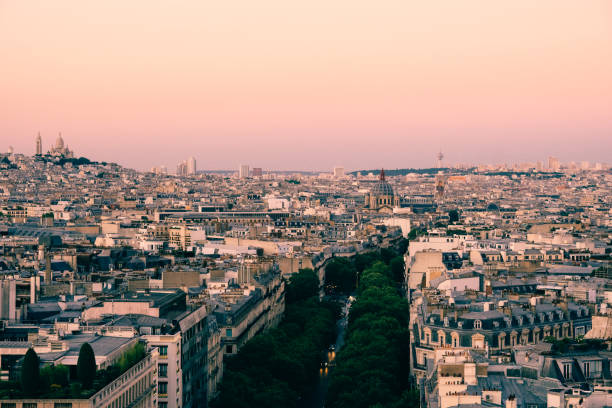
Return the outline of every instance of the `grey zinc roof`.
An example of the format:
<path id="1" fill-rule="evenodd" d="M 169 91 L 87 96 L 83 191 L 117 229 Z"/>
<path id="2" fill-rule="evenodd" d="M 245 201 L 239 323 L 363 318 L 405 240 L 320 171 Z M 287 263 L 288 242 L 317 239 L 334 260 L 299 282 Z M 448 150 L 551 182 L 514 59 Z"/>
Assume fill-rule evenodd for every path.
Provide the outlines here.
<path id="1" fill-rule="evenodd" d="M 530 404 L 546 404 L 546 399 L 547 389 L 538 385 L 534 382 L 529 382 L 525 381 L 521 383 L 500 373 L 489 373 L 488 377 L 478 377 L 478 386 L 482 389 L 498 389 L 502 390 L 502 398 L 503 400 L 507 399 L 510 395 L 514 395 L 523 401 L 521 405 L 526 406 Z"/>
<path id="2" fill-rule="evenodd" d="M 506 315 L 496 310 L 491 310 L 493 311 L 472 312 L 466 313 L 462 315 L 461 316 L 462 319 L 472 319 L 476 320 L 477 319 L 482 320 L 502 318 Z"/>

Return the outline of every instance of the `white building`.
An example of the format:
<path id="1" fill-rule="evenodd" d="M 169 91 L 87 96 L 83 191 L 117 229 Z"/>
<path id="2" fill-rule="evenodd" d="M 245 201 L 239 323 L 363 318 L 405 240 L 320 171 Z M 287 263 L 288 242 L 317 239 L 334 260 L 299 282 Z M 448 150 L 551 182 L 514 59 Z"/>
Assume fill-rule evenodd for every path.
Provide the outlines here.
<path id="1" fill-rule="evenodd" d="M 249 176 L 249 165 L 242 164 L 239 168 L 239 178 L 248 178 Z"/>
<path id="2" fill-rule="evenodd" d="M 187 161 L 187 174 L 190 175 L 195 175 L 197 170 L 196 165 L 196 160 L 192 155 Z"/>

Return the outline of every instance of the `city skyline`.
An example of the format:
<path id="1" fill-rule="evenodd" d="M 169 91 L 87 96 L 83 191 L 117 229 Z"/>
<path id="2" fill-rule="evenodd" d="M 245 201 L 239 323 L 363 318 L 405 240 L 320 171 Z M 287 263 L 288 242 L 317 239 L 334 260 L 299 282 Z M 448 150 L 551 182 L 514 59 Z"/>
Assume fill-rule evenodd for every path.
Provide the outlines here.
<path id="1" fill-rule="evenodd" d="M 444 161 L 445 156 L 441 149 L 435 154 L 435 165 L 408 167 L 398 167 L 384 166 L 380 168 L 395 169 L 403 169 L 458 168 L 481 167 L 508 168 L 527 168 L 532 167 L 536 170 L 559 170 L 563 168 L 573 168 L 585 170 L 591 169 L 600 170 L 607 168 L 609 163 L 605 161 L 575 160 L 561 161 L 559 157 L 551 156 L 530 161 L 522 160 L 499 162 L 478 162 L 474 163 L 460 162 L 448 162 Z M 168 171 L 168 164 L 160 164 L 144 169 L 127 166 L 121 163 L 117 164 L 140 171 L 149 171 L 162 174 L 191 175 L 198 173 L 213 172 L 236 172 L 242 178 L 248 173 L 250 164 L 240 164 L 237 169 L 233 169 L 229 166 L 225 168 L 212 168 L 196 169 L 196 159 L 193 155 L 186 160 L 178 160 L 176 172 Z M 40 132 L 38 132 L 35 141 L 34 155 L 57 155 L 58 148 L 64 150 L 64 142 L 60 131 L 55 142 L 51 144 L 49 149 L 45 150 Z M 279 168 L 268 168 L 254 167 L 252 170 L 270 172 L 330 172 L 330 169 L 311 168 L 307 169 Z M 346 171 L 343 166 L 335 165 L 331 170 L 331 174 L 338 178 L 337 171 L 341 169 L 342 175 Z M 378 168 L 370 168 L 363 167 L 359 168 L 345 169 L 352 172 L 378 170 Z M 12 145 L 8 148 L 8 153 L 27 154 L 23 152 L 15 151 Z M 70 154 L 66 157 L 71 157 L 75 154 L 69 150 L 65 150 Z M 95 161 L 94 157 L 86 157 Z M 245 172 L 243 166 L 247 168 Z"/>
<path id="2" fill-rule="evenodd" d="M 45 150 L 60 130 L 76 153 L 101 161 L 111 161 L 142 170 L 161 164 L 172 166 L 194 154 L 203 169 L 233 168 L 244 162 L 275 169 L 324 170 L 340 164 L 348 169 L 373 168 L 431 167 L 441 146 L 449 163 L 475 163 L 537 161 L 553 155 L 563 161 L 605 162 L 612 147 L 612 31 L 610 2 L 519 1 L 508 5 L 473 0 L 458 4 L 387 1 L 375 6 L 370 2 L 314 2 L 290 6 L 278 0 L 259 1 L 257 7 L 238 3 L 207 5 L 192 0 L 170 5 L 159 2 L 106 2 L 93 5 L 69 0 L 60 0 L 50 4 L 43 2 L 3 2 L 0 6 L 0 50 L 5 57 L 0 76 L 3 97 L 0 139 L 3 152 L 11 145 L 19 152 L 33 154 L 33 141 L 40 130 Z"/>

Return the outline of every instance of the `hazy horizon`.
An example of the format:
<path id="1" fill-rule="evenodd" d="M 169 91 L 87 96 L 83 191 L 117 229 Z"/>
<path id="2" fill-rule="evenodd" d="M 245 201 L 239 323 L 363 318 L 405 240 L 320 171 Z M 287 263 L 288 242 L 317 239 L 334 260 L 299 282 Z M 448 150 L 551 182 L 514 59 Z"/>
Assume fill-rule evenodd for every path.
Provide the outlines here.
<path id="1" fill-rule="evenodd" d="M 172 173 L 178 162 L 194 155 L 199 169 L 237 169 L 240 162 L 265 169 L 329 171 L 333 166 L 344 166 L 347 170 L 434 167 L 438 150 L 445 152 L 444 164 L 536 162 L 553 155 L 563 161 L 610 162 L 612 131 L 612 1 L 596 0 L 581 2 L 556 0 L 501 2 L 479 1 L 444 2 L 313 0 L 299 4 L 280 0 L 205 2 L 190 0 L 168 2 L 143 0 L 91 2 L 73 0 L 35 1 L 0 0 L 0 90 L 0 152 L 12 145 L 17 153 L 34 154 L 36 133 L 41 132 L 45 152 L 60 133 L 76 155 L 142 170 L 165 164 Z"/>

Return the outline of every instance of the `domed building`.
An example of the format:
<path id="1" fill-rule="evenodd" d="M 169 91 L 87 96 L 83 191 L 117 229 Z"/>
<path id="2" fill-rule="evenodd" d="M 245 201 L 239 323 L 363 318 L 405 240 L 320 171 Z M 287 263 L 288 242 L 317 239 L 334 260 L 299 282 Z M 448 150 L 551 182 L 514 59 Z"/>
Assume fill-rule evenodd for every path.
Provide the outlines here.
<path id="1" fill-rule="evenodd" d="M 393 187 L 385 179 L 385 175 L 384 170 L 381 170 L 379 180 L 372 188 L 365 198 L 365 207 L 376 211 L 391 212 L 394 207 L 398 207 L 400 202 L 399 197 L 394 194 Z"/>
<path id="2" fill-rule="evenodd" d="M 73 152 L 66 146 L 64 145 L 64 141 L 60 133 L 58 137 L 54 146 L 49 150 L 48 154 L 52 156 L 60 156 L 68 158 L 73 158 L 74 156 Z"/>

